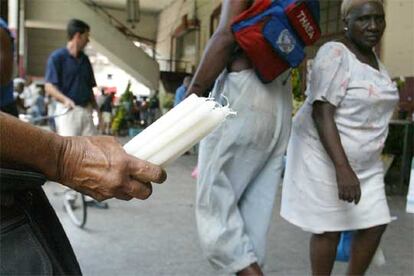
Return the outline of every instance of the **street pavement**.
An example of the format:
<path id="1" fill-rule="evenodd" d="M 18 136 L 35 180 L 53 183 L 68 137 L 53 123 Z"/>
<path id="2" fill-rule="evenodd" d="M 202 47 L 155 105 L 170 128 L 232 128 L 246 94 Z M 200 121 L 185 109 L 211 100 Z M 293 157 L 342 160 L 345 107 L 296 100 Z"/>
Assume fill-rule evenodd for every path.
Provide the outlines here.
<path id="1" fill-rule="evenodd" d="M 62 207 L 62 196 L 55 194 L 63 189 L 58 183 L 45 183 L 45 190 L 65 229 L 76 253 L 84 275 L 210 275 L 220 275 L 210 267 L 201 250 L 197 236 L 194 209 L 196 182 L 190 175 L 196 163 L 196 155 L 185 155 L 167 168 L 168 178 L 166 182 L 160 185 L 155 184 L 152 196 L 145 201 L 135 200 L 128 201 L 108 200 L 109 209 L 88 208 L 88 217 L 85 229 L 80 229 L 73 225 Z M 308 258 L 308 246 L 309 234 L 289 224 L 279 216 L 280 194 L 279 190 L 274 211 L 272 225 L 269 233 L 267 263 L 265 270 L 266 275 L 291 275 L 295 276 L 310 275 L 310 264 Z M 405 197 L 393 196 L 388 198 L 392 213 L 397 219 L 390 224 L 383 238 L 381 246 L 384 252 L 386 263 L 382 267 L 372 265 L 366 275 L 399 275 L 403 276 L 414 275 L 414 215 L 405 213 Z M 346 263 L 336 263 L 333 275 L 345 275 Z"/>

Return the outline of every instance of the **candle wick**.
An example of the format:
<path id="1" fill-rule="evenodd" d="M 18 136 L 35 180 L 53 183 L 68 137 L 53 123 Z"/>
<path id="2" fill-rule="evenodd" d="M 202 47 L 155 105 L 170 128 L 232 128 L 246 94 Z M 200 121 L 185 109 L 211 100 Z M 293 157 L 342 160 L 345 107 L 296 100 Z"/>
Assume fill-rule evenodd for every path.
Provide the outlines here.
<path id="1" fill-rule="evenodd" d="M 230 109 L 228 113 L 228 115 L 237 116 L 237 112 Z"/>

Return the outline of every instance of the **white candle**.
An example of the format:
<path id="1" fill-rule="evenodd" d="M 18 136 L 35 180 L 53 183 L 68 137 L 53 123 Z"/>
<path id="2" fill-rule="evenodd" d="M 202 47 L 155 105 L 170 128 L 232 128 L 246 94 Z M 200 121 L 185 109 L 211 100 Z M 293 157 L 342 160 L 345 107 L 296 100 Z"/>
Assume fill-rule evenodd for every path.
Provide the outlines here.
<path id="1" fill-rule="evenodd" d="M 138 158 L 143 159 L 158 165 L 165 166 L 173 161 L 216 128 L 228 115 L 234 113 L 227 107 L 221 107 L 214 101 L 204 98 L 198 97 L 193 94 L 159 119 L 144 131 L 139 134 L 124 146 L 126 152 L 135 156 Z"/>
<path id="2" fill-rule="evenodd" d="M 161 117 L 156 121 L 141 132 L 128 142 L 124 147 L 127 152 L 134 155 L 140 149 L 139 145 L 144 145 L 156 138 L 159 134 L 166 130 L 169 127 L 178 123 L 181 118 L 182 118 L 204 103 L 203 99 L 196 96 L 197 95 L 192 94 L 168 112 Z"/>
<path id="3" fill-rule="evenodd" d="M 198 125 L 189 129 L 182 135 L 176 139 L 172 141 L 169 145 L 149 158 L 148 161 L 155 164 L 165 166 L 169 164 L 180 156 L 187 151 L 217 127 L 225 119 L 228 114 L 228 110 L 223 110 L 215 109 L 209 114 L 209 118 L 204 120 Z"/>
<path id="4" fill-rule="evenodd" d="M 160 151 L 165 147 L 169 145 L 169 143 L 179 137 L 179 139 L 184 139 L 183 135 L 188 129 L 196 127 L 198 129 L 198 124 L 204 120 L 209 120 L 208 116 L 215 106 L 215 102 L 209 101 L 205 102 L 190 114 L 180 119 L 180 121 L 174 125 L 171 125 L 150 142 L 135 152 L 135 155 L 141 159 L 148 160 L 151 156 Z"/>

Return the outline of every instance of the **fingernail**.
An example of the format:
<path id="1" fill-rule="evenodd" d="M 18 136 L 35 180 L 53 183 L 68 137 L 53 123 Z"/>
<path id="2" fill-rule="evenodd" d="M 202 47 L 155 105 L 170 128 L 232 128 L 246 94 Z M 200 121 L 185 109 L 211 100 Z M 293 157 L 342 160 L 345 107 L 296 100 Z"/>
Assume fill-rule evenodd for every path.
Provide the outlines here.
<path id="1" fill-rule="evenodd" d="M 162 178 L 164 182 L 167 178 L 167 174 L 165 170 L 162 170 Z"/>

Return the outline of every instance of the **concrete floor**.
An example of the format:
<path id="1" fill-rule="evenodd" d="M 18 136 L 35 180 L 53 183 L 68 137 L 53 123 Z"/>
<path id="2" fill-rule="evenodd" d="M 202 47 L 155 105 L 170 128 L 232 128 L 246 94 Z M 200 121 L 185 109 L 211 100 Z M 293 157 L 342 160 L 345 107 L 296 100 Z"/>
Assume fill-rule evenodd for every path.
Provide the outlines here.
<path id="1" fill-rule="evenodd" d="M 59 191 L 62 186 L 52 183 L 46 184 L 45 188 L 71 241 L 83 271 L 84 275 L 214 275 L 218 275 L 210 266 L 203 256 L 197 239 L 194 211 L 194 200 L 196 181 L 190 176 L 197 159 L 193 154 L 182 157 L 167 169 L 169 178 L 165 184 L 155 186 L 152 197 L 145 201 L 133 200 L 129 202 L 109 200 L 109 210 L 88 208 L 88 220 L 85 229 L 79 229 L 72 225 L 62 208 L 61 197 L 54 195 L 53 191 Z M 310 266 L 308 258 L 308 234 L 284 221 L 279 215 L 280 196 L 278 195 L 268 242 L 268 253 L 266 275 L 310 275 Z M 389 226 L 381 244 L 387 263 L 382 267 L 372 266 L 367 275 L 414 275 L 414 215 L 405 213 L 405 197 L 388 197 L 392 215 L 399 218 Z M 347 266 L 342 263 L 336 263 L 334 275 L 343 275 Z"/>

